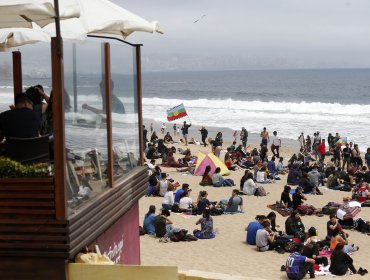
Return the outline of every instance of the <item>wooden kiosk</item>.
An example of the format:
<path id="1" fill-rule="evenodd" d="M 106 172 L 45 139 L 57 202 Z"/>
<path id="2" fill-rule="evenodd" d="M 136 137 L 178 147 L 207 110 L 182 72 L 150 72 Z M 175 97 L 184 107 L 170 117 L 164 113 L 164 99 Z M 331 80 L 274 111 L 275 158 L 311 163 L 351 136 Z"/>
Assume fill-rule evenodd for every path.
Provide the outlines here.
<path id="1" fill-rule="evenodd" d="M 141 45 L 135 45 L 113 38 L 92 38 L 82 43 L 60 43 L 56 38 L 52 38 L 50 54 L 39 54 L 45 56 L 50 55 L 53 98 L 54 153 L 53 170 L 51 177 L 35 178 L 0 178 L 0 279 L 66 279 L 66 264 L 74 259 L 76 255 L 87 246 L 98 244 L 101 250 L 117 263 L 140 264 L 138 201 L 146 192 L 147 172 L 143 165 L 142 145 L 141 64 Z M 14 94 L 22 93 L 22 60 L 27 59 L 17 50 L 13 55 L 13 72 Z M 115 108 L 118 98 L 123 104 L 124 110 Z M 95 113 L 87 109 L 93 107 L 100 111 Z"/>

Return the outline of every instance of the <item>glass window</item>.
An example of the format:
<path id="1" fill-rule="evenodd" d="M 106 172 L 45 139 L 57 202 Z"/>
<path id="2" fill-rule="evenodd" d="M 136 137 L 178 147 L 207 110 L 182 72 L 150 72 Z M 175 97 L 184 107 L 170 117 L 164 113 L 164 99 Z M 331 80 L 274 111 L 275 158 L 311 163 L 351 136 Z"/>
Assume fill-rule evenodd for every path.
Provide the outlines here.
<path id="1" fill-rule="evenodd" d="M 123 177 L 132 169 L 138 165 L 140 144 L 139 143 L 138 110 L 137 87 L 136 62 L 136 54 L 135 47 L 122 43 L 115 42 L 111 44 L 111 63 L 112 93 L 112 124 L 113 142 L 114 164 L 114 175 L 115 181 Z"/>
<path id="2" fill-rule="evenodd" d="M 12 70 L 13 72 L 12 65 L 12 56 L 11 52 L 5 52 L 1 53 L 0 51 L 0 113 L 9 110 L 9 105 L 13 104 L 14 100 L 13 77 Z"/>
<path id="3" fill-rule="evenodd" d="M 107 153 L 107 140 L 106 109 L 104 100 L 105 92 L 101 82 L 104 81 L 104 57 L 103 46 L 101 42 L 95 40 L 95 42 L 89 41 L 81 43 L 64 43 L 65 89 L 65 137 L 67 153 L 67 164 L 66 168 L 67 176 L 67 183 L 68 207 L 69 211 L 74 211 L 83 204 L 94 199 L 99 194 L 109 189 L 107 163 L 108 158 Z"/>

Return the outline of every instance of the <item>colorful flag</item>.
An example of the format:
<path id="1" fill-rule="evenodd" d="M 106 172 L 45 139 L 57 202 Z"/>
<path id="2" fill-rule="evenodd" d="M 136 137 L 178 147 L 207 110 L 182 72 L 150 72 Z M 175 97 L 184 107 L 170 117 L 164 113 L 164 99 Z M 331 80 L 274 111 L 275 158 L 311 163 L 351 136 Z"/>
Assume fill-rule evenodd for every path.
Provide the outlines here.
<path id="1" fill-rule="evenodd" d="M 343 137 L 339 139 L 335 144 L 337 146 L 344 146 L 347 142 L 347 137 Z"/>
<path id="2" fill-rule="evenodd" d="M 183 104 L 181 104 L 179 105 L 174 107 L 168 110 L 167 111 L 167 119 L 168 121 L 172 121 L 183 117 L 187 116 L 187 113 Z"/>

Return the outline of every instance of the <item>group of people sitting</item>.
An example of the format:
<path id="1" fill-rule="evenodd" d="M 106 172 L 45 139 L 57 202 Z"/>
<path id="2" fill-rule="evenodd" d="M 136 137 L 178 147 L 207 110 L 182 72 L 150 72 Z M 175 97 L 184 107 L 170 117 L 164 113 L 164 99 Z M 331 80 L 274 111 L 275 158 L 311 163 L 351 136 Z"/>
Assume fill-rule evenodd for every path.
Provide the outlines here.
<path id="1" fill-rule="evenodd" d="M 353 264 L 353 260 L 348 254 L 357 251 L 359 248 L 353 244 L 349 244 L 348 235 L 343 230 L 335 215 L 331 215 L 327 225 L 327 234 L 324 240 L 319 239 L 316 228 L 312 227 L 305 231 L 305 227 L 298 211 L 293 211 L 291 215 L 286 219 L 285 226 L 285 232 L 276 230 L 280 227 L 276 223 L 276 214 L 272 211 L 266 216 L 262 215 L 258 215 L 255 220 L 249 223 L 246 229 L 247 233 L 246 239 L 246 243 L 250 245 L 256 246 L 257 251 L 262 252 L 271 250 L 275 250 L 281 253 L 287 252 L 291 253 L 288 258 L 285 266 L 282 266 L 282 270 L 286 272 L 289 279 L 303 279 L 308 272 L 311 278 L 315 278 L 315 272 L 313 264 L 321 264 L 325 267 L 329 266 L 329 261 L 326 256 L 320 256 L 320 251 L 323 250 L 330 253 L 330 264 L 329 271 L 335 275 L 345 275 L 349 269 L 353 273 L 366 274 L 367 270 L 361 268 L 357 271 Z"/>
<path id="2" fill-rule="evenodd" d="M 156 210 L 155 205 L 150 205 L 148 213 L 145 214 L 143 225 L 143 229 L 144 233 L 158 237 L 160 242 L 168 242 L 169 240 L 176 241 L 193 241 L 199 239 L 211 239 L 215 237 L 216 233 L 213 227 L 213 220 L 211 216 L 211 212 L 209 208 L 204 208 L 202 212 L 202 217 L 194 224 L 200 225 L 200 229 L 193 229 L 193 236 L 190 236 L 187 234 L 188 230 L 181 229 L 174 227 L 173 222 L 169 218 L 171 212 L 167 209 L 162 209 L 160 214 L 158 215 L 155 214 Z M 180 235 L 182 239 L 178 240 Z"/>

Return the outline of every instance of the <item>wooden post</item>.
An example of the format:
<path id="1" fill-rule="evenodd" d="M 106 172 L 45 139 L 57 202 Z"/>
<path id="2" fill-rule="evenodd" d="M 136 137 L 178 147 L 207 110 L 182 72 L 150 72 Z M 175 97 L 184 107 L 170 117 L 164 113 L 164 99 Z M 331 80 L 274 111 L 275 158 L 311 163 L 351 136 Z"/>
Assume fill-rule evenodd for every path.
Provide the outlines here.
<path id="1" fill-rule="evenodd" d="M 62 41 L 60 41 L 56 38 L 52 38 L 51 43 L 52 77 L 53 101 L 52 108 L 53 112 L 54 132 L 54 162 L 55 194 L 55 207 L 56 219 L 64 220 L 66 217 L 66 181 L 66 162 L 65 139 L 64 105 L 64 69 L 62 53 Z"/>
<path id="2" fill-rule="evenodd" d="M 105 101 L 106 109 L 105 107 L 106 113 L 107 131 L 108 165 L 108 178 L 110 186 L 112 187 L 114 186 L 113 165 L 113 159 L 114 161 L 113 152 L 113 145 L 112 140 L 113 142 L 112 131 L 112 107 L 111 78 L 110 55 L 110 43 L 104 43 L 104 70 L 105 76 L 104 74 L 105 80 L 105 95 L 106 103 Z"/>
<path id="3" fill-rule="evenodd" d="M 12 52 L 13 66 L 13 81 L 14 93 L 14 97 L 18 94 L 22 93 L 23 92 L 22 79 L 22 69 L 21 52 L 17 51 L 13 51 L 15 52 Z"/>
<path id="4" fill-rule="evenodd" d="M 143 131 L 143 127 L 142 106 L 142 86 L 141 65 L 141 45 L 136 45 L 136 56 L 137 86 L 137 103 L 138 117 L 139 143 L 140 147 L 139 152 L 139 164 L 142 165 L 144 164 L 144 159 L 143 152 L 144 146 Z"/>

